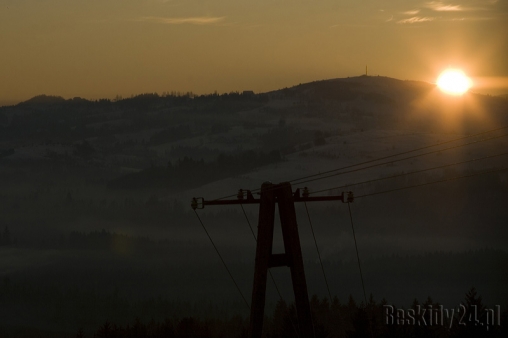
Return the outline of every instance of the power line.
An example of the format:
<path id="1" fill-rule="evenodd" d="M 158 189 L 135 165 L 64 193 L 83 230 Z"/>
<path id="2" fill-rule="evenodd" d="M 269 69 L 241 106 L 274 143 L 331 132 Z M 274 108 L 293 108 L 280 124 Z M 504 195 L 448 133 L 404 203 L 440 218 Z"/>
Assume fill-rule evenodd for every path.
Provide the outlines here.
<path id="1" fill-rule="evenodd" d="M 355 196 L 355 199 L 357 199 L 375 195 L 393 192 L 407 189 L 419 187 L 434 184 L 465 178 L 473 177 L 474 176 L 492 173 L 497 172 L 502 172 L 508 170 L 508 167 L 503 167 L 505 168 L 491 170 L 475 173 L 468 175 L 454 177 L 425 183 L 397 188 L 383 191 L 366 194 L 358 196 Z"/>
<path id="2" fill-rule="evenodd" d="M 316 249 L 320 263 L 323 275 L 326 285 L 330 300 L 330 303 L 332 303 L 332 297 L 329 286 L 325 271 L 321 257 L 316 238 L 313 226 L 308 209 L 306 202 L 304 202 L 305 207 L 307 214 L 310 226 L 314 240 Z"/>
<path id="3" fill-rule="evenodd" d="M 209 239 L 218 255 L 222 262 L 225 268 L 233 282 L 241 296 L 244 301 L 246 306 L 250 311 L 250 306 L 239 287 L 236 281 L 230 271 L 228 267 L 218 249 L 212 239 L 203 223 L 196 210 L 194 210 L 195 213 L 200 223 Z"/>
<path id="4" fill-rule="evenodd" d="M 306 180 L 300 182 L 294 183 L 297 185 L 310 182 L 326 179 L 332 177 L 359 171 L 384 165 L 390 164 L 401 161 L 415 158 L 441 152 L 474 144 L 488 141 L 508 136 L 508 133 L 503 135 L 497 136 L 485 139 L 475 141 L 468 143 L 463 144 L 449 147 L 437 150 L 419 154 L 407 157 L 385 162 L 363 167 L 347 171 L 332 174 L 322 177 Z"/>
<path id="5" fill-rule="evenodd" d="M 485 134 L 497 131 L 508 128 L 508 126 L 504 126 L 498 128 L 466 136 L 446 141 L 427 146 L 426 146 L 411 150 L 402 152 L 395 154 L 375 159 L 347 166 L 340 168 L 329 170 L 321 173 L 310 175 L 292 180 L 288 182 L 294 183 L 294 181 L 298 181 L 326 174 L 345 169 L 362 165 L 398 156 L 411 153 L 422 150 L 438 146 L 465 139 Z"/>
<path id="6" fill-rule="evenodd" d="M 383 160 L 394 157 L 411 153 L 430 148 L 450 143 L 457 141 L 466 139 L 494 132 L 508 128 L 508 126 L 503 126 L 501 127 L 485 131 L 446 141 L 430 145 L 407 151 L 402 152 L 379 158 L 346 166 L 339 168 L 333 169 L 328 171 L 302 177 L 293 179 L 288 182 L 292 182 L 290 183 L 307 179 L 342 170 L 359 166 Z M 237 196 L 235 194 L 213 199 L 212 201 L 221 200 Z M 255 189 L 250 192 L 256 192 L 260 191 L 260 189 Z M 482 141 L 492 140 L 491 139 L 487 139 Z M 301 182 L 300 184 L 305 182 Z"/>
<path id="7" fill-rule="evenodd" d="M 244 208 L 242 203 L 241 205 L 240 203 L 241 208 L 246 219 L 248 225 L 253 237 L 257 244 L 257 239 L 254 231 L 248 218 Z"/>
<path id="8" fill-rule="evenodd" d="M 385 180 L 419 173 L 448 167 L 478 161 L 497 157 L 501 156 L 508 155 L 508 151 L 507 153 L 503 153 L 495 155 L 487 156 L 485 157 L 458 162 L 453 163 L 434 167 L 421 170 L 389 176 L 376 179 L 369 180 L 361 182 L 353 183 L 320 190 L 309 193 L 310 195 L 320 193 L 331 190 L 336 189 L 353 186 Z"/>
<path id="9" fill-rule="evenodd" d="M 365 288 L 362 270 L 361 267 L 361 263 L 360 261 L 358 249 L 356 237 L 354 227 L 351 210 L 349 201 L 348 203 L 348 207 L 351 224 L 354 240 L 357 257 L 362 286 L 363 291 L 365 300 L 365 305 L 367 308 L 367 301 Z"/>

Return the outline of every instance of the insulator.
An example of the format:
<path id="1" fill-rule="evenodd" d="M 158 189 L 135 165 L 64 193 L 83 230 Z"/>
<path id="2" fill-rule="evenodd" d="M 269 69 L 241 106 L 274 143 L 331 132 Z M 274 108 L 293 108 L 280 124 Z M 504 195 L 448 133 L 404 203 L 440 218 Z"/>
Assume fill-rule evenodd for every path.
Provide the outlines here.
<path id="1" fill-rule="evenodd" d="M 304 187 L 302 195 L 305 199 L 306 198 L 309 196 L 309 189 L 306 187 Z"/>
<path id="2" fill-rule="evenodd" d="M 252 192 L 249 190 L 247 190 L 247 199 L 249 200 L 253 200 L 254 198 Z"/>

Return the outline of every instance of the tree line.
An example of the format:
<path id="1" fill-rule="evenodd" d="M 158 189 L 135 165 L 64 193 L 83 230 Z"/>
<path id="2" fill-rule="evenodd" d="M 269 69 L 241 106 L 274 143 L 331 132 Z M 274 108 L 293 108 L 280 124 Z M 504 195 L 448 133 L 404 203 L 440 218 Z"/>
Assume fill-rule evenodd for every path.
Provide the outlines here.
<path id="1" fill-rule="evenodd" d="M 466 294 L 462 304 L 464 312 L 453 315 L 450 323 L 436 323 L 435 319 L 440 319 L 440 305 L 429 297 L 422 303 L 415 299 L 409 309 L 419 309 L 421 316 L 420 323 L 395 321 L 387 317 L 387 309 L 394 308 L 384 299 L 377 303 L 371 294 L 367 304 L 363 302 L 357 303 L 351 295 L 346 303 L 341 303 L 336 296 L 331 301 L 327 298 L 320 299 L 315 295 L 310 299 L 310 304 L 315 337 L 499 337 L 505 337 L 508 333 L 506 324 L 508 313 L 506 309 L 499 316 L 499 325 L 490 318 L 491 326 L 485 326 L 488 321 L 487 308 L 473 286 Z M 227 319 L 202 319 L 194 317 L 168 318 L 161 322 L 152 321 L 145 324 L 137 318 L 132 324 L 122 326 L 106 321 L 94 334 L 99 337 L 247 337 L 249 333 L 249 320 L 240 316 L 234 316 Z M 272 337 L 299 337 L 298 320 L 294 303 L 288 304 L 280 299 L 272 315 L 265 317 L 263 336 Z"/>

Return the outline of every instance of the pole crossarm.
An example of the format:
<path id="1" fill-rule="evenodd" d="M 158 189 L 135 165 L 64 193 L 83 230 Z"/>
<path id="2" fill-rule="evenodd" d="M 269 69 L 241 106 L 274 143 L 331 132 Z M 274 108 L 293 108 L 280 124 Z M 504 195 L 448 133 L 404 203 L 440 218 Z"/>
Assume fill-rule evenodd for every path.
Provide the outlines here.
<path id="1" fill-rule="evenodd" d="M 244 190 L 240 190 L 238 195 L 238 199 L 234 200 L 214 200 L 208 201 L 201 197 L 193 198 L 192 200 L 191 207 L 194 209 L 203 209 L 205 206 L 230 205 L 259 204 L 262 200 L 259 198 L 254 198 L 250 192 L 251 191 L 247 191 L 247 198 L 244 198 L 242 192 Z M 307 188 L 304 188 L 302 196 L 300 193 L 300 189 L 296 190 L 292 197 L 293 202 L 310 202 L 333 201 L 342 201 L 343 203 L 354 202 L 354 196 L 352 192 L 344 192 L 340 195 L 324 196 L 316 196 L 310 197 L 309 193 Z M 279 199 L 276 198 L 275 201 L 277 204 Z"/>

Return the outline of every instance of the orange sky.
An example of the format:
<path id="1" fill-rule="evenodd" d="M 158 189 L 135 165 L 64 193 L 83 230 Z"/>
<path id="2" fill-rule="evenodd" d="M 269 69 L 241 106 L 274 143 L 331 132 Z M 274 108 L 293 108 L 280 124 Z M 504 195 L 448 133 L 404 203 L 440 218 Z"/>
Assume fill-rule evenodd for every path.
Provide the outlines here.
<path id="1" fill-rule="evenodd" d="M 476 81 L 476 91 L 495 94 L 508 92 L 508 0 L 419 1 L 415 0 L 315 0 L 213 0 L 0 0 L 0 105 L 25 100 L 38 94 L 59 95 L 66 98 L 78 96 L 91 99 L 149 92 L 190 91 L 201 93 L 253 90 L 259 92 L 322 79 L 360 75 L 369 64 L 369 74 L 434 82 L 440 71 L 449 66 L 462 69 Z"/>

